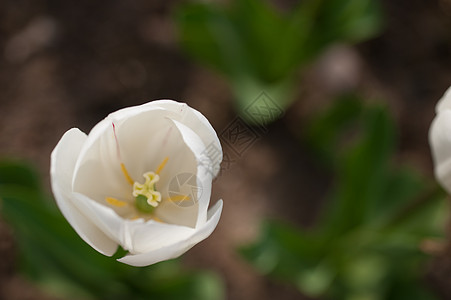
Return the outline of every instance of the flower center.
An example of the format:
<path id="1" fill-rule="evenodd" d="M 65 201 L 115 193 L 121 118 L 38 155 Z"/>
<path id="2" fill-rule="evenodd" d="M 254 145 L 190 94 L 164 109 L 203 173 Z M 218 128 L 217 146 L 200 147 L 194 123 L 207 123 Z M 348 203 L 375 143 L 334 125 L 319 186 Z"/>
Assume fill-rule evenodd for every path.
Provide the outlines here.
<path id="1" fill-rule="evenodd" d="M 119 208 L 123 207 L 128 210 L 134 206 L 135 215 L 131 219 L 138 218 L 141 213 L 148 215 L 153 213 L 155 209 L 160 203 L 162 199 L 161 193 L 157 191 L 156 184 L 160 178 L 159 173 L 162 171 L 168 160 L 167 156 L 154 172 L 147 172 L 142 175 L 146 181 L 142 184 L 133 180 L 125 166 L 124 163 L 121 163 L 121 170 L 127 182 L 134 187 L 133 188 L 132 194 L 134 198 L 134 202 L 125 201 L 110 197 L 106 197 L 105 200 L 109 205 Z M 152 216 L 153 219 L 158 220 L 157 216 Z"/>
<path id="2" fill-rule="evenodd" d="M 116 133 L 115 124 L 112 123 L 113 134 L 116 144 L 117 155 L 120 162 L 120 167 L 125 179 L 133 188 L 132 194 L 135 200 L 121 200 L 111 197 L 105 197 L 105 202 L 111 206 L 116 207 L 115 211 L 122 216 L 129 219 L 138 219 L 136 218 L 152 219 L 160 222 L 164 222 L 153 213 L 162 200 L 161 192 L 157 191 L 156 184 L 160 179 L 159 175 L 169 160 L 168 156 L 164 159 L 154 172 L 150 171 L 143 174 L 145 181 L 143 184 L 133 180 L 121 158 L 119 142 Z M 172 197 L 167 197 L 165 200 L 176 202 L 185 201 L 189 201 L 190 197 L 187 195 L 179 195 Z"/>
<path id="3" fill-rule="evenodd" d="M 132 193 L 135 198 L 135 203 L 136 207 L 140 212 L 147 213 L 151 213 L 158 206 L 161 201 L 161 194 L 156 189 L 155 185 L 160 179 L 159 175 L 153 172 L 148 172 L 142 175 L 145 179 L 144 185 L 134 181 L 133 188 L 133 193 Z"/>

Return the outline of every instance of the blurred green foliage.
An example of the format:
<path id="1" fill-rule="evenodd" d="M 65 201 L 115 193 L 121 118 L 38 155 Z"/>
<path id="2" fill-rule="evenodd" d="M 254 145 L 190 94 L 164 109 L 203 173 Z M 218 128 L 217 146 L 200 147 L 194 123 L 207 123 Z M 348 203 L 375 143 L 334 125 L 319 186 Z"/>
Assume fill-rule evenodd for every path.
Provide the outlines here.
<path id="1" fill-rule="evenodd" d="M 446 213 L 443 191 L 431 182 L 422 178 L 412 169 L 398 166 L 393 161 L 396 135 L 393 122 L 385 108 L 379 105 L 364 106 L 362 101 L 354 97 L 341 98 L 329 109 L 314 118 L 305 135 L 305 140 L 318 155 L 319 160 L 335 174 L 334 186 L 326 203 L 325 213 L 314 228 L 309 230 L 297 228 L 277 221 L 266 221 L 263 226 L 260 239 L 253 244 L 244 247 L 239 251 L 261 272 L 293 283 L 304 293 L 311 296 L 324 296 L 328 299 L 373 300 L 380 299 L 436 299 L 421 283 L 423 267 L 428 257 L 419 250 L 423 239 L 442 236 Z"/>
<path id="2" fill-rule="evenodd" d="M 376 0 L 301 0 L 291 11 L 281 12 L 264 0 L 232 0 L 229 6 L 221 5 L 216 2 L 188 3 L 179 8 L 176 15 L 181 43 L 189 54 L 199 61 L 223 74 L 228 81 L 234 93 L 238 110 L 246 121 L 253 122 L 243 112 L 263 90 L 284 109 L 292 102 L 298 71 L 313 60 L 327 47 L 336 42 L 359 42 L 374 36 L 381 28 L 381 11 Z"/>
<path id="3" fill-rule="evenodd" d="M 120 248 L 113 258 L 101 255 L 84 242 L 69 225 L 53 203 L 41 189 L 38 176 L 29 165 L 15 161 L 1 160 L 0 165 L 0 214 L 11 225 L 20 250 L 20 268 L 29 277 L 49 292 L 63 298 L 108 299 L 223 299 L 223 287 L 219 278 L 212 272 L 189 271 L 181 268 L 177 261 L 169 261 L 143 268 L 135 268 L 118 262 L 113 259 L 125 253 Z"/>

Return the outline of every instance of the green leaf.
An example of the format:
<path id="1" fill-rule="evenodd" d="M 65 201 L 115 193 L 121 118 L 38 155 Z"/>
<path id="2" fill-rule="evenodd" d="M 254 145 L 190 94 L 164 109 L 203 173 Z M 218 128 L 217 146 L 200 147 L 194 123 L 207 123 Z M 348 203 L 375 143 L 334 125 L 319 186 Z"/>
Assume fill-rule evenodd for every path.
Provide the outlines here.
<path id="1" fill-rule="evenodd" d="M 297 276 L 301 270 L 301 266 L 308 266 L 317 261 L 322 256 L 323 252 L 318 250 L 323 247 L 323 241 L 316 238 L 316 236 L 305 233 L 301 233 L 299 230 L 281 222 L 267 221 L 262 226 L 262 232 L 259 240 L 254 244 L 240 248 L 240 253 L 250 261 L 263 273 L 269 273 L 284 278 L 293 278 Z"/>
<path id="2" fill-rule="evenodd" d="M 27 188 L 36 190 L 40 190 L 40 184 L 39 179 L 35 171 L 23 162 L 12 160 L 2 159 L 4 160 L 0 160 L 0 184 L 10 184 L 27 187 Z"/>
<path id="3" fill-rule="evenodd" d="M 361 224 L 366 221 L 371 212 L 370 210 L 374 203 L 379 200 L 384 187 L 386 170 L 389 158 L 392 153 L 394 145 L 394 130 L 392 122 L 389 118 L 384 108 L 367 109 L 362 116 L 363 127 L 360 140 L 355 142 L 355 145 L 350 147 L 340 160 L 337 171 L 338 182 L 327 219 L 327 230 L 331 236 L 337 236 L 350 229 Z"/>
<path id="4" fill-rule="evenodd" d="M 339 154 L 343 151 L 342 139 L 351 134 L 350 130 L 356 126 L 356 122 L 360 120 L 363 109 L 362 100 L 353 95 L 345 95 L 334 101 L 331 107 L 324 111 L 314 116 L 309 124 L 303 133 L 305 142 L 310 146 L 319 159 L 329 164 L 333 164 L 337 159 Z"/>
<path id="5" fill-rule="evenodd" d="M 393 160 L 396 137 L 393 121 L 385 107 L 378 105 L 364 105 L 356 98 L 345 98 L 315 119 L 307 131 L 307 140 L 313 148 L 321 151 L 320 158 L 327 157 L 336 177 L 334 185 L 326 205 L 326 213 L 317 226 L 308 232 L 275 222 L 265 223 L 258 241 L 242 249 L 241 253 L 263 273 L 292 283 L 308 296 L 335 299 L 436 299 L 420 283 L 422 266 L 427 258 L 418 248 L 423 239 L 443 235 L 440 228 L 445 222 L 447 209 L 443 207 L 443 191 L 434 186 L 411 169 L 395 165 Z M 409 289 L 415 291 L 415 295 L 410 294 Z"/>
<path id="6" fill-rule="evenodd" d="M 179 37 L 182 44 L 188 53 L 200 61 L 217 70 L 232 77 L 242 73 L 247 64 L 245 52 L 243 48 L 241 38 L 235 30 L 234 26 L 226 12 L 215 5 L 195 4 L 188 4 L 179 9 L 176 13 L 175 18 L 178 25 Z"/>
<path id="7" fill-rule="evenodd" d="M 382 29 L 382 13 L 379 2 L 371 0 L 332 0 L 328 1 L 324 1 L 323 9 L 319 11 L 317 23 L 316 24 L 318 32 L 323 33 L 317 36 L 318 43 L 323 45 L 332 41 L 343 40 L 353 42 L 359 42 L 374 36 Z"/>
<path id="8" fill-rule="evenodd" d="M 215 3 L 190 3 L 180 6 L 175 15 L 181 44 L 186 51 L 198 61 L 216 70 L 225 76 L 232 88 L 241 114 L 247 107 L 250 101 L 256 98 L 263 91 L 270 94 L 283 110 L 292 103 L 295 83 L 298 79 L 298 72 L 317 57 L 327 47 L 338 42 L 355 42 L 370 38 L 379 30 L 381 22 L 380 11 L 376 0 L 333 0 L 329 1 L 315 0 L 301 1 L 291 12 L 280 12 L 265 1 L 257 0 L 233 0 L 228 6 Z"/>
<path id="9" fill-rule="evenodd" d="M 220 6 L 215 3 L 207 4 L 185 4 L 178 9 L 176 16 L 181 43 L 189 53 L 201 61 L 232 77 L 246 75 L 267 83 L 274 83 L 292 75 L 295 70 L 321 52 L 327 45 L 341 39 L 362 40 L 373 35 L 380 26 L 380 12 L 376 1 L 371 0 L 323 1 L 311 0 L 301 2 L 293 12 L 280 13 L 264 1 L 254 0 L 231 1 L 230 6 Z"/>

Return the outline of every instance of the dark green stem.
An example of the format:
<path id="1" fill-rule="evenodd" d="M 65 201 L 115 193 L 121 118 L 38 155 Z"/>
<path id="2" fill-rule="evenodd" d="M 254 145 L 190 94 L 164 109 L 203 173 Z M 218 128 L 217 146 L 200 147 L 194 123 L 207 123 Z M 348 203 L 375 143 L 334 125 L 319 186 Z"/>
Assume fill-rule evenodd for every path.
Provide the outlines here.
<path id="1" fill-rule="evenodd" d="M 406 205 L 399 210 L 387 223 L 386 228 L 390 228 L 395 226 L 405 221 L 416 214 L 418 212 L 422 211 L 426 207 L 431 204 L 438 200 L 443 200 L 446 196 L 446 194 L 442 188 L 438 184 L 434 184 L 425 191 L 411 202 Z"/>

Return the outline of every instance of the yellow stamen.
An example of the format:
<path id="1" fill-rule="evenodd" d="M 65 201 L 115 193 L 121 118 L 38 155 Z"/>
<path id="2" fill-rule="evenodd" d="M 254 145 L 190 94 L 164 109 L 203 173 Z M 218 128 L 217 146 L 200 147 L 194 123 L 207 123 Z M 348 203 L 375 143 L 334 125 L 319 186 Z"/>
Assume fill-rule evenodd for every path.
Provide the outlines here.
<path id="1" fill-rule="evenodd" d="M 173 202 L 184 201 L 190 200 L 190 197 L 187 195 L 177 195 L 173 197 L 169 197 L 168 199 Z"/>
<path id="2" fill-rule="evenodd" d="M 160 164 L 155 172 L 157 174 L 159 174 L 165 166 L 168 161 L 168 159 L 170 158 L 166 157 L 161 164 Z"/>
<path id="3" fill-rule="evenodd" d="M 126 179 L 131 186 L 132 184 L 133 186 L 134 182 L 127 170 L 124 164 L 125 163 L 121 163 L 121 169 Z"/>
<path id="4" fill-rule="evenodd" d="M 152 219 L 158 222 L 163 223 L 163 221 L 159 218 L 155 216 L 153 216 Z"/>
<path id="5" fill-rule="evenodd" d="M 144 196 L 147 200 L 148 204 L 154 207 L 158 206 L 158 204 L 161 200 L 161 195 L 155 188 L 155 183 L 159 181 L 159 175 L 156 174 L 152 172 L 148 172 L 143 175 L 145 179 L 146 179 L 144 184 L 141 184 L 137 182 L 134 183 L 133 187 L 133 191 L 132 196 L 137 197 L 140 195 Z"/>
<path id="6" fill-rule="evenodd" d="M 119 200 L 111 197 L 106 197 L 105 200 L 108 204 L 118 207 L 123 207 L 127 205 L 128 205 L 128 203 L 124 201 Z"/>

